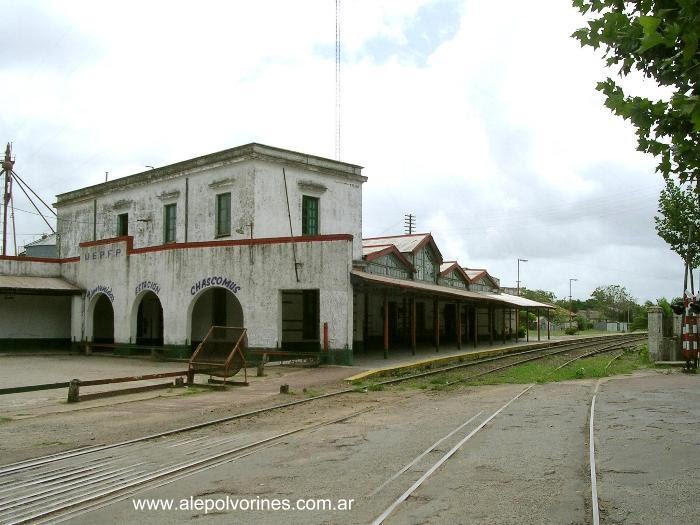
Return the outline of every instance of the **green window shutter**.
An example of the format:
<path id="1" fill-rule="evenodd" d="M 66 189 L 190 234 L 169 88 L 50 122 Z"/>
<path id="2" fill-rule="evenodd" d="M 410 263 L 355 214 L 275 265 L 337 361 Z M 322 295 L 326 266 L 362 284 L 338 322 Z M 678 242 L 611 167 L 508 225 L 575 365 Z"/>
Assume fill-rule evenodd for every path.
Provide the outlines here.
<path id="1" fill-rule="evenodd" d="M 314 197 L 306 196 L 302 196 L 302 235 L 307 236 L 319 235 L 319 199 Z"/>
<path id="2" fill-rule="evenodd" d="M 171 243 L 176 241 L 176 217 L 177 211 L 176 204 L 169 204 L 164 207 L 164 243 Z"/>
<path id="3" fill-rule="evenodd" d="M 216 236 L 227 236 L 231 234 L 231 192 L 227 193 L 216 195 Z"/>

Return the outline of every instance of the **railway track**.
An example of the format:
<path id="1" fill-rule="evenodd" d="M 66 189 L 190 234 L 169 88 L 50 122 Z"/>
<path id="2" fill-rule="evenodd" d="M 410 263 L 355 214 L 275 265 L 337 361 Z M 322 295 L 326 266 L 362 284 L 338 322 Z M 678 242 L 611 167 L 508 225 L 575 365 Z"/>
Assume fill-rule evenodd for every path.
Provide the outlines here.
<path id="1" fill-rule="evenodd" d="M 260 436 L 244 442 L 239 434 L 213 439 L 209 436 L 194 436 L 199 430 L 272 411 L 358 391 L 353 387 L 231 416 L 117 443 L 77 449 L 7 465 L 0 467 L 0 523 L 7 524 L 64 520 L 127 497 L 137 492 L 172 482 L 222 464 L 234 461 L 280 443 L 285 437 L 341 422 L 363 413 L 366 409 L 336 419 L 319 421 L 280 433 Z M 643 337 L 627 337 L 614 341 L 586 340 L 548 348 L 531 350 L 459 364 L 381 381 L 374 384 L 389 385 L 426 376 L 472 368 L 476 372 L 452 382 L 465 381 L 534 360 L 574 353 L 580 354 L 563 365 L 582 358 L 632 345 Z M 496 416 L 498 412 L 478 427 L 474 434 Z"/>

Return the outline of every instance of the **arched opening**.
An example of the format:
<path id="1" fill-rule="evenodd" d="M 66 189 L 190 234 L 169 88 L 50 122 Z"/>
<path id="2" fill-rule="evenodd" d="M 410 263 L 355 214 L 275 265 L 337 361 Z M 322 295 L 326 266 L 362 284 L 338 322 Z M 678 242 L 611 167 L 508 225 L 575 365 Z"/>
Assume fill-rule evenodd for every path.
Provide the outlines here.
<path id="1" fill-rule="evenodd" d="M 163 309 L 160 301 L 157 295 L 150 291 L 143 295 L 139 304 L 136 320 L 136 345 L 159 346 L 163 346 Z"/>
<path id="2" fill-rule="evenodd" d="M 235 294 L 225 288 L 213 287 L 203 291 L 195 298 L 191 309 L 190 320 L 191 325 L 190 334 L 191 345 L 194 349 L 205 337 L 211 326 L 221 326 L 244 327 L 244 320 L 242 307 Z"/>
<path id="3" fill-rule="evenodd" d="M 114 312 L 112 304 L 108 297 L 103 294 L 99 294 L 93 310 L 92 337 L 93 342 L 110 344 L 114 344 Z"/>

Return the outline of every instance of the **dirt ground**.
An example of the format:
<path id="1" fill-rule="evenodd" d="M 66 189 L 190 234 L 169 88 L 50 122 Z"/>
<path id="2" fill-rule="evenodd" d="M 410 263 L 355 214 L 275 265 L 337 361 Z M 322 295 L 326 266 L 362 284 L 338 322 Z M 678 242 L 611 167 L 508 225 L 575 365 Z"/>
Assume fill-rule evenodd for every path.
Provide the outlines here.
<path id="1" fill-rule="evenodd" d="M 388 517 L 386 523 L 590 524 L 591 500 L 588 464 L 588 417 L 592 396 L 598 387 L 595 424 L 601 523 L 698 523 L 691 497 L 700 490 L 700 405 L 700 377 L 677 373 L 647 372 L 603 381 L 589 380 L 537 385 L 507 407 L 465 444 Z M 371 523 L 451 447 L 526 387 L 522 385 L 498 385 L 485 387 L 466 387 L 452 392 L 397 389 L 340 396 L 197 431 L 210 440 L 230 437 L 241 443 L 280 433 L 307 423 L 357 413 L 346 421 L 295 434 L 257 453 L 134 495 L 141 498 L 189 499 L 309 499 L 354 499 L 352 511 L 235 511 L 206 513 L 202 510 L 136 511 L 131 497 L 72 519 L 75 523 L 266 523 Z M 168 398 L 157 398 L 3 423 L 0 427 L 2 463 L 48 452 L 60 447 L 39 442 L 65 435 L 64 447 L 109 440 L 143 434 L 150 430 L 288 399 L 278 394 L 239 404 L 231 391 Z M 476 415 L 476 418 L 406 471 L 387 483 L 396 473 L 444 435 Z M 313 377 L 313 370 L 294 370 L 284 377 L 296 389 Z M 140 456 L 156 462 L 166 449 L 156 443 L 138 448 Z M 330 379 L 319 390 L 341 384 Z"/>

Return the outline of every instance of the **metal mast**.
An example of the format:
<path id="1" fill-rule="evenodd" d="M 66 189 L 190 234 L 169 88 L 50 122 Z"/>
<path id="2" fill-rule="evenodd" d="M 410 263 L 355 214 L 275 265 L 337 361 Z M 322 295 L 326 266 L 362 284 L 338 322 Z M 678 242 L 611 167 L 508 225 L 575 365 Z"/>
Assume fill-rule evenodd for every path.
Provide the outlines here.
<path id="1" fill-rule="evenodd" d="M 3 213 L 3 231 L 2 254 L 3 256 L 7 255 L 7 237 L 8 225 L 7 216 L 8 208 L 12 199 L 12 177 L 14 162 L 11 156 L 11 143 L 8 142 L 6 148 L 5 155 L 2 164 L 2 169 L 1 174 L 4 175 Z M 15 237 L 15 247 L 16 245 L 16 233 L 13 228 L 13 234 Z"/>
<path id="2" fill-rule="evenodd" d="M 335 5 L 336 8 L 335 15 L 336 42 L 335 47 L 335 116 L 335 154 L 336 160 L 340 160 L 341 150 L 341 91 L 340 86 L 341 82 L 340 78 L 341 72 L 341 60 L 340 11 L 341 7 L 340 4 L 341 0 L 336 0 Z"/>

